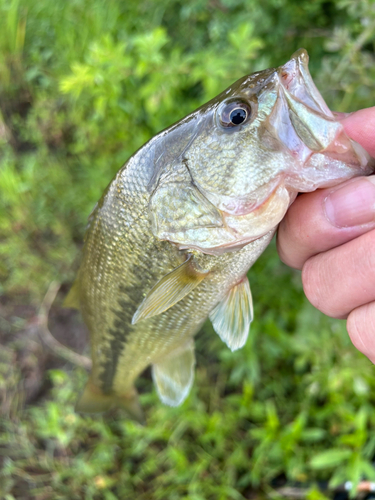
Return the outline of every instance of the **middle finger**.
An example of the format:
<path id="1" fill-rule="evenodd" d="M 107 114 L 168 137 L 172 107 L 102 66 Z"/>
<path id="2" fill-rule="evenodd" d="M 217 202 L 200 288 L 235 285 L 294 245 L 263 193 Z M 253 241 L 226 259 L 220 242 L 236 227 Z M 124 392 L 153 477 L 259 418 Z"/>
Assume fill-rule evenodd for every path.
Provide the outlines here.
<path id="1" fill-rule="evenodd" d="M 323 313 L 336 318 L 345 318 L 354 308 L 375 300 L 375 229 L 341 246 L 314 256 L 307 260 L 302 270 L 302 279 L 305 293 L 310 302 Z"/>
<path id="2" fill-rule="evenodd" d="M 278 248 L 280 256 L 284 263 L 294 268 L 301 269 L 306 260 L 316 254 L 343 244 L 374 228 L 375 224 L 375 176 L 353 179 L 333 188 L 326 189 L 299 196 L 289 209 L 278 230 Z"/>

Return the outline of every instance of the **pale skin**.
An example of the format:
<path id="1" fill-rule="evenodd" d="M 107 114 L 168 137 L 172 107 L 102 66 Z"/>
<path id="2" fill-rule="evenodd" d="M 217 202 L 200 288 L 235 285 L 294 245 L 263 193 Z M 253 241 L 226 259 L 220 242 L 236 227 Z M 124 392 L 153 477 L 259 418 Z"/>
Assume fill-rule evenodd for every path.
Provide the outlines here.
<path id="1" fill-rule="evenodd" d="M 283 262 L 294 268 L 302 270 L 302 280 L 305 293 L 309 301 L 324 314 L 336 318 L 346 319 L 348 333 L 355 347 L 375 364 L 375 175 L 353 179 L 333 188 L 323 189 L 299 196 L 289 210 L 278 230 L 278 251 Z M 342 118 L 346 133 L 365 148 L 375 158 L 375 107 L 358 111 Z"/>

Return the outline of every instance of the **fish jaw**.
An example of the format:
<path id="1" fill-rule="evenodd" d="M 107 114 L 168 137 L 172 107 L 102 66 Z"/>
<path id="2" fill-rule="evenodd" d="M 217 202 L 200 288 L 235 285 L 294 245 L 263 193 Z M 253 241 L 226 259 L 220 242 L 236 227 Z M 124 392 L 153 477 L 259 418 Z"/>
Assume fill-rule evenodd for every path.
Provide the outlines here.
<path id="1" fill-rule="evenodd" d="M 300 49 L 292 56 L 291 60 L 277 70 L 277 76 L 280 83 L 278 87 L 278 100 L 269 119 L 279 139 L 287 148 L 295 160 L 285 172 L 285 184 L 291 190 L 307 192 L 320 188 L 333 186 L 356 175 L 369 175 L 373 170 L 374 165 L 369 154 L 358 144 L 347 136 L 342 125 L 329 109 L 313 81 L 308 68 L 308 55 L 305 49 Z"/>
<path id="2" fill-rule="evenodd" d="M 290 60 L 285 64 L 278 68 L 277 72 L 282 85 L 287 92 L 294 96 L 294 98 L 314 110 L 334 120 L 335 118 L 333 114 L 328 107 L 316 86 L 312 78 L 308 67 L 309 57 L 307 51 L 304 49 L 300 49 L 292 55 Z"/>

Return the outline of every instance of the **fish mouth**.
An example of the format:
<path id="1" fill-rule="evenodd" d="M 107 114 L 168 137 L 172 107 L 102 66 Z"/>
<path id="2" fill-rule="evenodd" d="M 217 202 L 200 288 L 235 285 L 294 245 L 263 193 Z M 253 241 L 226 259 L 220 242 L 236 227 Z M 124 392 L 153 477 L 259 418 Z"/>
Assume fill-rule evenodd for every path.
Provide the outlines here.
<path id="1" fill-rule="evenodd" d="M 305 49 L 300 49 L 292 56 L 291 60 L 277 69 L 278 87 L 278 99 L 271 117 L 275 122 L 277 135 L 281 141 L 292 153 L 295 158 L 305 162 L 315 152 L 320 152 L 326 150 L 338 136 L 342 128 L 329 109 L 313 81 L 308 68 L 308 55 Z"/>
<path id="2" fill-rule="evenodd" d="M 335 117 L 328 107 L 316 86 L 315 85 L 308 68 L 309 58 L 307 51 L 304 49 L 298 49 L 291 57 L 289 61 L 278 69 L 278 74 L 280 82 L 285 92 L 311 109 L 321 114 L 330 119 L 335 120 Z"/>
<path id="3" fill-rule="evenodd" d="M 305 192 L 312 191 L 318 188 L 329 187 L 356 175 L 365 175 L 369 173 L 369 161 L 370 157 L 362 147 L 353 141 L 345 134 L 343 126 L 331 112 L 313 81 L 308 68 L 309 58 L 306 49 L 298 49 L 287 63 L 276 69 L 277 87 L 277 100 L 269 120 L 269 126 L 273 134 L 295 159 L 294 164 L 284 172 L 282 176 L 287 187 L 292 190 Z"/>

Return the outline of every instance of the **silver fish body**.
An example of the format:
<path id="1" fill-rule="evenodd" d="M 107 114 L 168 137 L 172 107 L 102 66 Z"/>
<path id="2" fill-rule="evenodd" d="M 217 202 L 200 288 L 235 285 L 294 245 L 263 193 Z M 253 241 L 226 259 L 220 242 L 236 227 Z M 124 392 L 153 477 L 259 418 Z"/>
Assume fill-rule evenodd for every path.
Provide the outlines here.
<path id="1" fill-rule="evenodd" d="M 150 363 L 159 396 L 168 405 L 178 405 L 186 398 L 193 382 L 195 360 L 193 338 L 209 315 L 217 332 L 232 350 L 242 347 L 246 341 L 252 316 L 252 299 L 246 273 L 270 241 L 280 221 L 298 193 L 330 186 L 357 175 L 368 175 L 373 169 L 373 164 L 365 151 L 345 135 L 343 128 L 327 107 L 309 75 L 307 52 L 301 49 L 283 66 L 246 76 L 204 106 L 152 139 L 132 156 L 112 181 L 90 217 L 84 245 L 82 262 L 75 285 L 67 301 L 68 306 L 77 301 L 90 331 L 93 368 L 90 379 L 76 408 L 81 411 L 102 411 L 116 405 L 125 408 L 132 417 L 142 419 L 133 382 Z"/>

